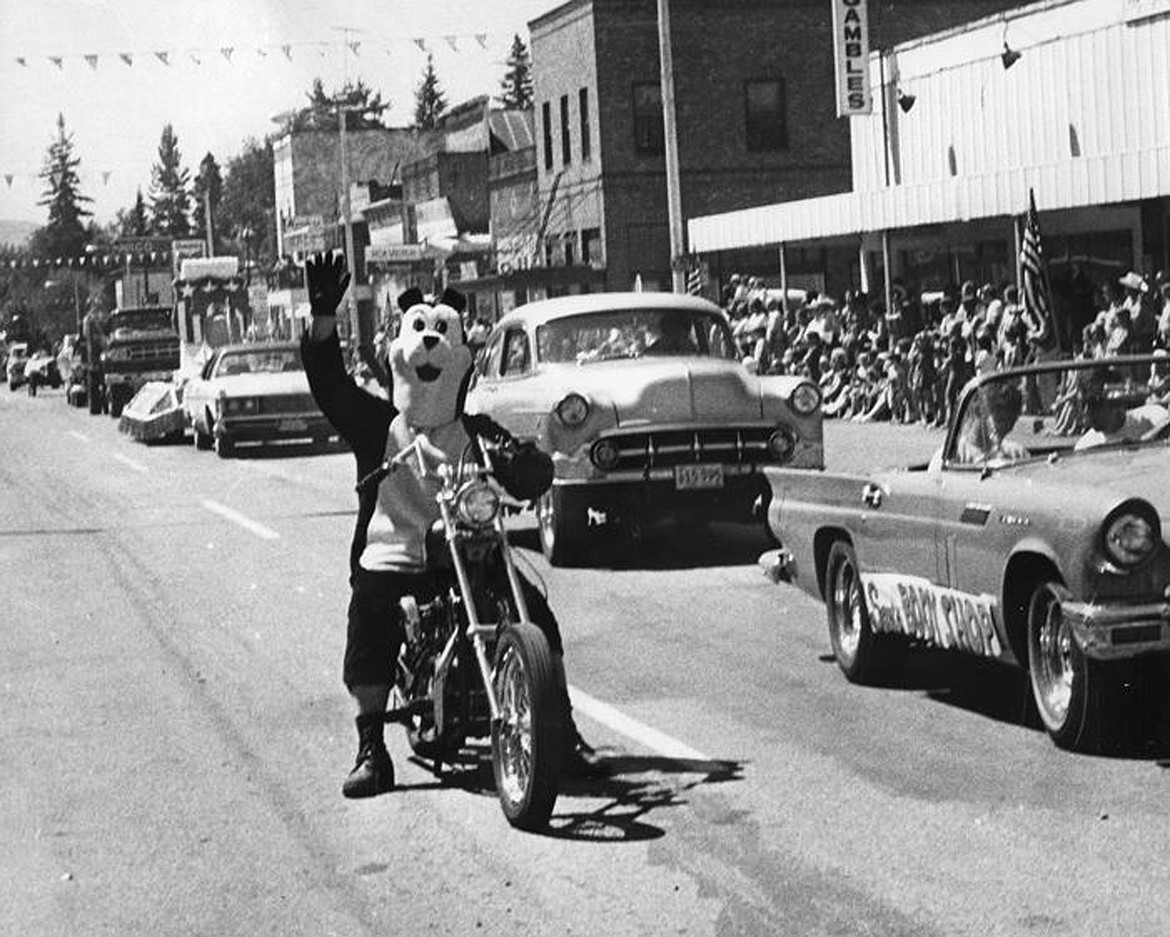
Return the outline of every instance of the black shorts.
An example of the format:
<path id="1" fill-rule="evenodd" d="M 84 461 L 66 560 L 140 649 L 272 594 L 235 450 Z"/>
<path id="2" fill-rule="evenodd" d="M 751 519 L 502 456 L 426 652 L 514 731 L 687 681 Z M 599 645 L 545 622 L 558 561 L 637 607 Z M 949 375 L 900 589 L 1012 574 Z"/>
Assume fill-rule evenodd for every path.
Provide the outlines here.
<path id="1" fill-rule="evenodd" d="M 384 571 L 371 571 L 358 568 L 351 578 L 352 592 L 348 610 L 347 637 L 343 666 L 343 679 L 346 687 L 392 685 L 395 677 L 395 663 L 404 635 L 400 614 L 399 599 L 406 595 L 413 595 L 421 605 L 434 598 L 444 586 L 445 578 L 428 573 L 415 574 Z M 535 586 L 520 575 L 521 586 L 531 619 L 544 633 L 554 655 L 564 655 L 558 624 L 545 598 Z"/>

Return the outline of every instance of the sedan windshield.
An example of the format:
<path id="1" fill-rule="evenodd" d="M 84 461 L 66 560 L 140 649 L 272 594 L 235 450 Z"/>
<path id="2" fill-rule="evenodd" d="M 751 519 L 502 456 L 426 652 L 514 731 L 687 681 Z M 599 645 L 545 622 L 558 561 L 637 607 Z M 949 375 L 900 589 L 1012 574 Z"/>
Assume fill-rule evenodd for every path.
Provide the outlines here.
<path id="1" fill-rule="evenodd" d="M 215 369 L 215 376 L 219 377 L 246 374 L 273 373 L 304 370 L 299 355 L 295 349 L 259 349 L 255 351 L 236 351 L 223 353 Z"/>
<path id="2" fill-rule="evenodd" d="M 632 309 L 583 314 L 552 320 L 537 328 L 537 351 L 539 360 L 548 363 L 584 363 L 632 357 L 657 356 L 712 357 L 734 360 L 736 356 L 728 327 L 719 316 L 705 312 L 676 309 L 649 310 Z"/>
<path id="3" fill-rule="evenodd" d="M 1019 372 L 992 373 L 967 394 L 957 418 L 950 453 L 951 464 L 996 467 L 1038 457 L 1076 453 L 1108 447 L 1151 444 L 1170 436 L 1170 357 L 1151 356 L 1114 359 L 1094 359 L 1060 362 Z"/>

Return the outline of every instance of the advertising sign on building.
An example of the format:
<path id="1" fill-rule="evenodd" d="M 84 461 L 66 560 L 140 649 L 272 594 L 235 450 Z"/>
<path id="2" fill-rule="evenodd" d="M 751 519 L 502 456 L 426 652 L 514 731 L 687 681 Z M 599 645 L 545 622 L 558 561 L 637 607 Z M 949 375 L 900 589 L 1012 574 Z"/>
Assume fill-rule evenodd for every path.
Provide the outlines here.
<path id="1" fill-rule="evenodd" d="M 206 256 L 206 242 L 202 239 L 179 239 L 171 242 L 173 273 L 173 278 L 178 279 L 181 274 L 182 262 L 187 259 L 202 258 Z"/>
<path id="2" fill-rule="evenodd" d="M 852 116 L 872 113 L 872 98 L 869 73 L 869 53 L 867 0 L 832 0 L 833 37 L 838 116 Z"/>

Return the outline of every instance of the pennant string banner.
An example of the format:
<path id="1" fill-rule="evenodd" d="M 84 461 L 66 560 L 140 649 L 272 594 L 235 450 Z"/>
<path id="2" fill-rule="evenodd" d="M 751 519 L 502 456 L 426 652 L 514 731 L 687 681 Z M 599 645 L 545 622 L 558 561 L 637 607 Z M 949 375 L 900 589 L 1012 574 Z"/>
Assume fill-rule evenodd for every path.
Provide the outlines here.
<path id="1" fill-rule="evenodd" d="M 156 51 L 154 54 L 159 60 L 163 64 L 169 66 L 169 53 L 165 51 Z"/>

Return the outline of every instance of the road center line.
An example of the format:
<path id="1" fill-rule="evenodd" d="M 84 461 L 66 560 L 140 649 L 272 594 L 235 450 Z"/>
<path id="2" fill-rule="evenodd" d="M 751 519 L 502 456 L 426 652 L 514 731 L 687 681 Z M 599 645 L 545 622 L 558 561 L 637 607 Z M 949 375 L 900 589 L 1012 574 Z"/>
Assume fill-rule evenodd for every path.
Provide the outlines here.
<path id="1" fill-rule="evenodd" d="M 202 501 L 202 506 L 211 511 L 240 526 L 263 539 L 271 540 L 279 538 L 279 534 L 271 529 L 216 501 L 207 499 Z"/>
<path id="2" fill-rule="evenodd" d="M 89 437 L 85 434 L 81 432 L 73 430 L 71 430 L 67 433 L 80 441 L 88 443 L 90 441 Z"/>
<path id="3" fill-rule="evenodd" d="M 573 707 L 605 726 L 641 744 L 663 756 L 674 759 L 696 761 L 711 761 L 710 757 L 659 731 L 621 712 L 612 706 L 594 698 L 570 685 L 569 692 Z"/>
<path id="4" fill-rule="evenodd" d="M 120 453 L 116 453 L 112 455 L 114 459 L 126 465 L 137 472 L 146 473 L 148 470 L 147 466 L 131 458 Z"/>

